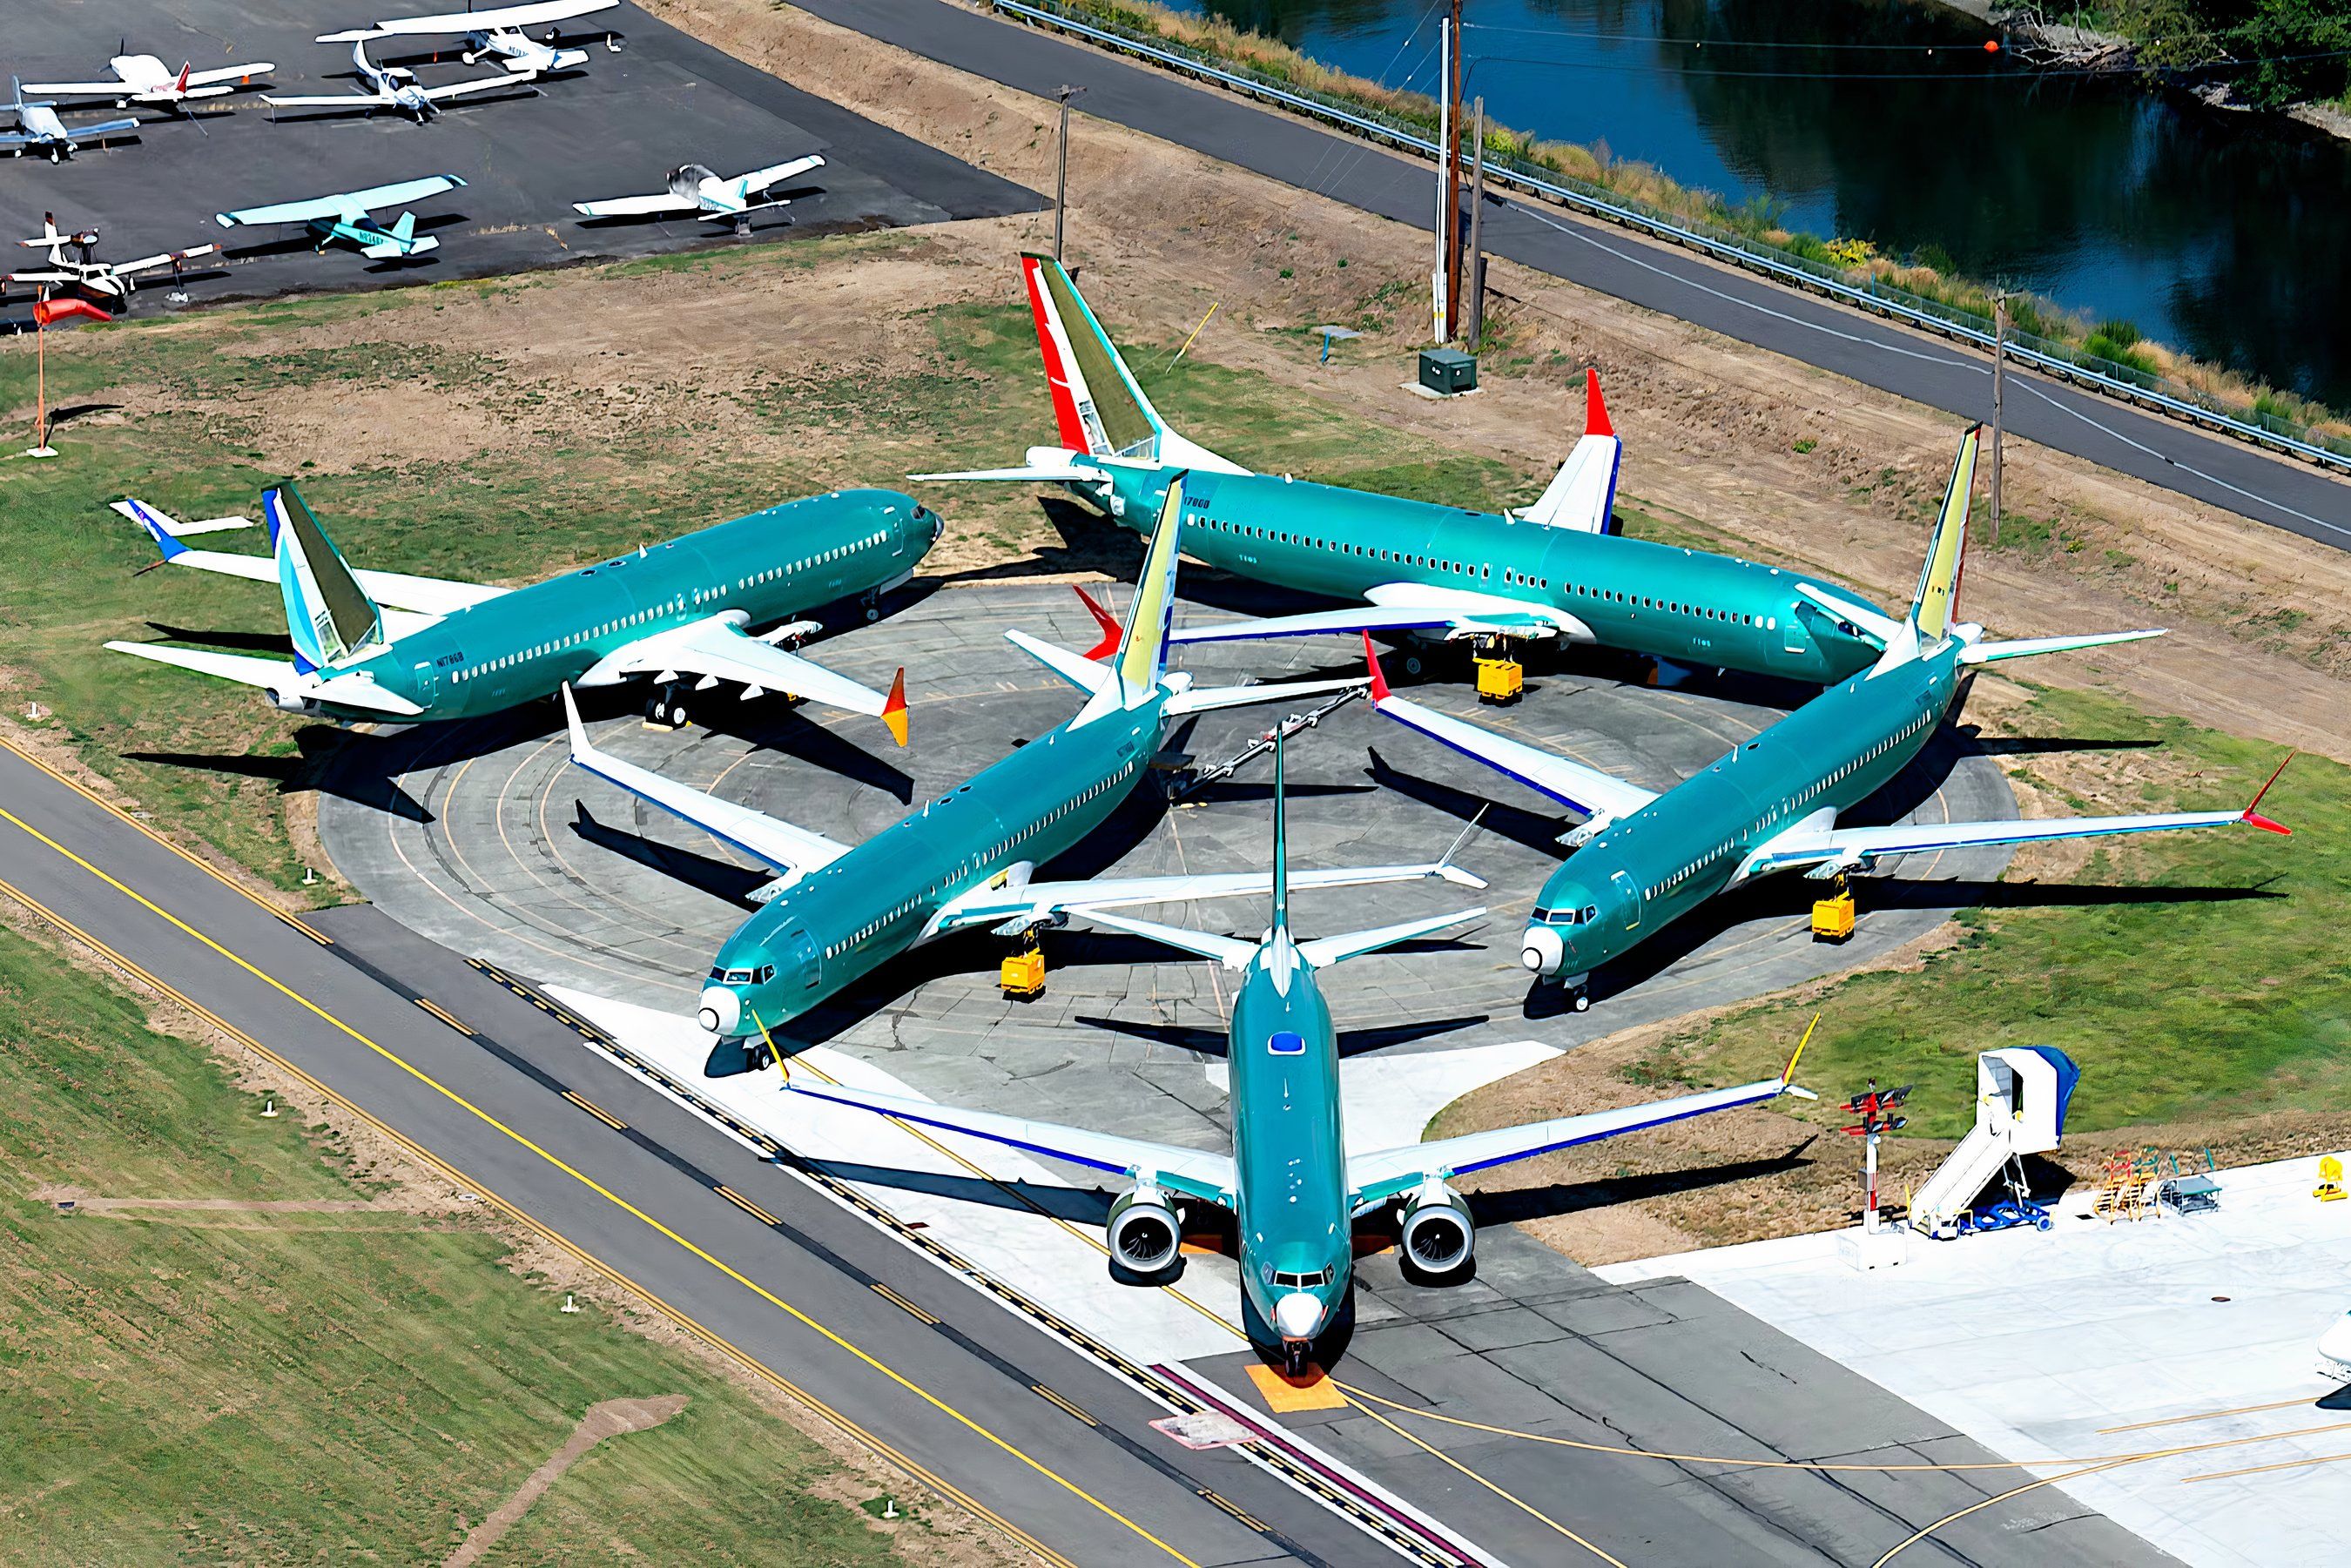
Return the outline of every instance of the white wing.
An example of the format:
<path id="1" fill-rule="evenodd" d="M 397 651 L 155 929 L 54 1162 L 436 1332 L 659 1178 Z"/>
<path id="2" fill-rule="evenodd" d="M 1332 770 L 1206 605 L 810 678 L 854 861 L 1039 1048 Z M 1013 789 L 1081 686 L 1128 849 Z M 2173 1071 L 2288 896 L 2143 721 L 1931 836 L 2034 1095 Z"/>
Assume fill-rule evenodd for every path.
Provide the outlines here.
<path id="1" fill-rule="evenodd" d="M 522 86 L 534 80 L 538 73 L 535 69 L 527 69 L 420 89 L 427 99 L 435 102 L 481 92 Z"/>
<path id="2" fill-rule="evenodd" d="M 437 174 L 356 191 L 216 214 L 216 220 L 223 227 L 309 221 L 314 218 L 356 219 L 377 208 L 407 204 L 466 184 L 465 180 L 453 174 Z"/>
<path id="3" fill-rule="evenodd" d="M 114 640 L 106 643 L 107 649 L 269 690 L 285 696 L 309 696 L 342 706 L 397 717 L 411 717 L 425 712 L 420 706 L 378 686 L 372 680 L 353 672 L 324 679 L 300 674 L 290 662 Z"/>
<path id="4" fill-rule="evenodd" d="M 1154 1176 L 1161 1185 L 1187 1196 L 1230 1206 L 1238 1181 L 1230 1155 L 1146 1141 L 1045 1122 L 949 1106 L 931 1102 L 857 1090 L 811 1080 L 806 1073 L 787 1076 L 786 1090 L 805 1098 L 862 1109 L 913 1124 L 980 1138 L 1119 1176 Z"/>
<path id="5" fill-rule="evenodd" d="M 774 165 L 752 171 L 740 177 L 738 183 L 747 192 L 762 192 L 770 186 L 797 175 L 824 165 L 825 161 L 820 155 L 810 154 Z"/>
<path id="6" fill-rule="evenodd" d="M 126 97 L 134 95 L 138 86 L 122 78 L 110 81 L 46 83 L 23 83 L 19 89 L 21 93 L 45 97 Z"/>
<path id="7" fill-rule="evenodd" d="M 1239 873 L 1029 883 L 1025 885 L 977 889 L 946 903 L 934 925 L 941 932 L 980 924 L 1013 921 L 1029 925 L 1065 913 L 1092 917 L 1099 911 L 1130 905 L 1237 896 L 1270 897 L 1270 872 Z M 1484 881 L 1451 863 L 1449 858 L 1423 864 L 1293 870 L 1288 881 L 1291 890 L 1353 886 L 1438 878 L 1461 885 L 1483 888 Z"/>
<path id="8" fill-rule="evenodd" d="M 1765 1103 L 1789 1091 L 1785 1076 L 1637 1105 L 1582 1114 L 1348 1156 L 1347 1177 L 1354 1205 L 1374 1204 L 1416 1187 L 1431 1178 L 1443 1180 L 1573 1146 L 1716 1112 Z"/>
<path id="9" fill-rule="evenodd" d="M 571 204 L 577 212 L 590 217 L 641 215 L 666 213 L 697 213 L 702 210 L 699 202 L 667 193 Z"/>
<path id="10" fill-rule="evenodd" d="M 1518 780 L 1591 819 L 1611 819 L 1635 812 L 1656 799 L 1656 793 L 1528 744 L 1500 737 L 1479 726 L 1441 714 L 1409 700 L 1392 695 L 1374 662 L 1373 702 L 1379 713 Z"/>
<path id="11" fill-rule="evenodd" d="M 235 529 L 252 526 L 252 519 L 240 515 L 204 520 L 183 522 L 147 507 L 133 497 L 110 503 L 110 508 L 143 528 L 151 517 L 158 527 L 176 538 L 205 533 Z"/>
<path id="12" fill-rule="evenodd" d="M 329 95 L 296 95 L 292 96 L 263 95 L 260 101 L 272 108 L 295 107 L 343 107 L 389 104 L 393 100 L 389 93 L 367 92 Z M 286 218 L 262 219 L 246 218 L 247 222 L 293 221 Z M 303 216 L 329 215 L 325 214 L 307 214 Z"/>
<path id="13" fill-rule="evenodd" d="M 1575 641 L 1593 641 L 1589 628 L 1579 619 L 1552 606 L 1502 595 L 1411 582 L 1378 584 L 1366 591 L 1367 606 L 1181 628 L 1171 633 L 1171 643 L 1197 643 L 1269 639 L 1348 632 L 1439 629 L 1466 633 L 1486 631 L 1508 631 L 1532 636 L 1563 636 Z"/>
<path id="14" fill-rule="evenodd" d="M 534 3 L 483 10 L 386 19 L 367 26 L 317 37 L 319 43 L 354 42 L 384 36 L 448 34 L 521 28 L 575 18 L 616 7 L 620 0 L 538 0 Z"/>
<path id="15" fill-rule="evenodd" d="M 745 634 L 736 612 L 713 616 L 640 639 L 608 655 L 580 678 L 582 686 L 602 685 L 628 676 L 671 672 L 705 675 L 755 688 L 784 692 L 864 716 L 883 716 L 890 704 L 887 695 L 807 660 Z"/>
<path id="16" fill-rule="evenodd" d="M 562 693 L 573 762 L 586 770 L 699 827 L 793 878 L 818 869 L 848 853 L 850 847 L 740 805 L 727 802 L 598 750 L 587 738 L 568 684 Z"/>
<path id="17" fill-rule="evenodd" d="M 2227 825 L 2242 821 L 2281 834 L 2291 831 L 2248 809 L 2241 811 L 2188 812 L 1978 822 L 1913 823 L 1881 827 L 1793 828 L 1770 841 L 1750 854 L 1739 872 L 1742 878 L 1804 866 L 1814 867 L 1813 875 L 1825 877 L 1844 870 L 1864 868 L 1882 857 L 1966 847 L 2048 841 Z"/>
<path id="18" fill-rule="evenodd" d="M 254 77 L 269 75 L 277 68 L 274 62 L 252 62 L 246 64 L 190 72 L 187 85 L 192 88 L 239 81 Z"/>
<path id="19" fill-rule="evenodd" d="M 1295 943 L 1296 955 L 1310 968 L 1324 968 L 1347 959 L 1449 928 L 1484 915 L 1483 906 Z M 1111 914 L 1095 908 L 1076 911 L 1090 921 L 1144 936 L 1214 960 L 1236 973 L 1245 969 L 1262 948 L 1262 943 Z"/>
<path id="20" fill-rule="evenodd" d="M 221 247 L 216 244 L 208 243 L 180 251 L 164 253 L 124 262 L 110 264 L 109 271 L 117 276 L 161 267 L 217 252 Z"/>
<path id="21" fill-rule="evenodd" d="M 363 591 L 380 605 L 425 615 L 444 615 L 503 595 L 509 591 L 492 586 L 389 572 L 356 570 L 352 573 Z M 182 544 L 171 520 L 132 497 L 115 504 L 115 509 L 143 526 L 168 564 L 275 584 L 280 580 L 274 558 L 191 549 Z"/>

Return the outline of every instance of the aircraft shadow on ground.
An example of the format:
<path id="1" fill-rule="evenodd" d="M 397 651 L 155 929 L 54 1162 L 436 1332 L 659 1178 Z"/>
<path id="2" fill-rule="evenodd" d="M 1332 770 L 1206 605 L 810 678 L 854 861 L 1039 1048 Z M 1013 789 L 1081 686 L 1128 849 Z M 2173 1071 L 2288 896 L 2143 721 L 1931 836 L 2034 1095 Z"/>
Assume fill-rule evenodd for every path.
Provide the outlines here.
<path id="1" fill-rule="evenodd" d="M 1481 1190 L 1466 1195 L 1478 1228 L 1567 1215 L 1655 1197 L 1675 1196 L 1787 1173 L 1813 1164 L 1809 1152 L 1819 1136 L 1812 1134 L 1780 1155 L 1726 1162 L 1685 1169 L 1555 1183 L 1541 1186 Z"/>
<path id="2" fill-rule="evenodd" d="M 1404 771 L 1388 763 L 1377 747 L 1366 747 L 1367 773 L 1379 786 L 1419 801 L 1467 823 L 1478 820 L 1482 829 L 1554 860 L 1563 859 L 1565 852 L 1557 841 L 1571 824 L 1571 819 L 1491 800 L 1465 790 Z M 1462 850 L 1466 860 L 1475 858 L 1475 838 Z"/>
<path id="3" fill-rule="evenodd" d="M 902 804 L 911 804 L 914 786 L 912 777 L 882 757 L 826 725 L 807 717 L 799 707 L 773 701 L 744 704 L 728 695 L 724 702 L 710 700 L 722 694 L 711 692 L 689 708 L 695 721 L 712 733 L 742 740 L 758 748 L 804 761 L 829 773 L 863 784 L 892 796 Z"/>
<path id="4" fill-rule="evenodd" d="M 813 1173 L 843 1181 L 950 1198 L 967 1203 L 1014 1212 L 1040 1212 L 1058 1219 L 1096 1227 L 1105 1225 L 1114 1195 L 1106 1190 L 1067 1186 L 1018 1180 L 1004 1180 L 849 1162 L 796 1158 L 791 1162 Z"/>
<path id="5" fill-rule="evenodd" d="M 1202 1026 L 1123 1020 L 1101 1016 L 1073 1015 L 1072 1022 L 1178 1049 L 1204 1057 L 1225 1059 L 1229 1055 L 1228 1032 Z M 1337 1051 L 1342 1059 L 1477 1027 L 1489 1021 L 1489 1015 L 1479 1014 L 1411 1023 L 1337 1031 Z"/>
<path id="6" fill-rule="evenodd" d="M 582 802 L 575 800 L 571 831 L 583 841 L 609 851 L 725 901 L 747 912 L 758 907 L 750 895 L 771 877 L 769 873 L 650 840 L 631 831 L 611 827 L 596 820 Z"/>

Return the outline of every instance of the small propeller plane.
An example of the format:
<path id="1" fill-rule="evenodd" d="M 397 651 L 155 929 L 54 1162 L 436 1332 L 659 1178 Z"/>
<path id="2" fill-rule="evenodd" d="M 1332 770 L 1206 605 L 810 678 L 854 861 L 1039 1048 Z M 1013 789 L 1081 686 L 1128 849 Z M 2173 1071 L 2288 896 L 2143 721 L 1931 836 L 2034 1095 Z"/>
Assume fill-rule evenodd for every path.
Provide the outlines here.
<path id="1" fill-rule="evenodd" d="M 367 57 L 365 40 L 352 43 L 352 59 L 368 89 L 363 93 L 287 96 L 265 95 L 262 101 L 275 110 L 287 108 L 317 108 L 363 110 L 371 115 L 377 109 L 393 109 L 409 115 L 421 125 L 439 111 L 442 102 L 471 94 L 512 89 L 531 82 L 538 73 L 531 69 L 432 87 L 417 84 L 413 72 L 402 67 L 376 65 Z"/>
<path id="2" fill-rule="evenodd" d="M 1539 979 L 1563 982 L 1576 1011 L 1588 1008 L 1590 975 L 1718 894 L 1771 873 L 1799 870 L 1811 879 L 1838 882 L 1893 857 L 1946 850 L 2243 824 L 2283 835 L 2290 831 L 2258 811 L 2267 783 L 2244 810 L 1843 827 L 1836 819 L 1887 785 L 1929 743 L 1944 718 L 1964 700 L 1970 670 L 1993 662 L 2124 643 L 2163 634 L 2154 629 L 2016 640 L 1986 640 L 1983 627 L 1955 619 L 1980 427 L 1963 435 L 1907 619 L 1896 621 L 1834 590 L 1804 582 L 1799 590 L 1882 649 L 1876 665 L 1826 691 L 1662 794 L 1393 694 L 1364 635 L 1377 712 L 1501 773 L 1575 812 L 1583 821 L 1560 840 L 1573 852 L 1538 893 L 1524 935 L 1521 962 Z"/>
<path id="3" fill-rule="evenodd" d="M 100 235 L 94 229 L 68 233 L 57 230 L 53 214 L 44 213 L 44 234 L 18 241 L 20 246 L 47 250 L 47 267 L 0 275 L 0 289 L 26 285 L 41 287 L 73 287 L 93 294 L 126 300 L 137 287 L 136 274 L 169 267 L 177 280 L 186 261 L 218 252 L 219 246 L 212 243 L 119 263 L 101 262 L 93 256 Z M 68 246 L 79 250 L 78 258 L 68 254 Z"/>
<path id="4" fill-rule="evenodd" d="M 474 11 L 383 19 L 368 26 L 319 35 L 317 43 L 359 42 L 390 37 L 463 36 L 465 48 L 460 57 L 468 67 L 486 57 L 495 57 L 508 73 L 548 73 L 580 68 L 590 57 L 583 48 L 556 47 L 559 35 L 550 25 L 543 41 L 530 39 L 523 29 L 566 21 L 616 8 L 620 0 L 537 0 L 533 3 Z"/>
<path id="5" fill-rule="evenodd" d="M 1127 1184 L 1109 1210 L 1106 1228 L 1113 1279 L 1128 1284 L 1164 1284 L 1179 1268 L 1181 1243 L 1203 1208 L 1230 1213 L 1238 1244 L 1244 1325 L 1255 1348 L 1295 1378 L 1327 1366 L 1353 1313 L 1352 1265 L 1364 1238 L 1375 1248 L 1393 1236 L 1417 1282 L 1444 1283 L 1465 1276 L 1474 1259 L 1475 1224 L 1467 1201 L 1448 1184 L 1461 1176 L 1714 1112 L 1767 1103 L 1783 1094 L 1814 1097 L 1792 1082 L 1803 1044 L 1777 1078 L 1649 1103 L 1380 1150 L 1351 1152 L 1344 1135 L 1335 1025 L 1315 977 L 1332 965 L 1458 926 L 1484 914 L 1478 908 L 1301 941 L 1289 926 L 1289 891 L 1280 745 L 1276 744 L 1270 926 L 1254 941 L 1089 909 L 1072 910 L 1081 918 L 1210 959 L 1238 977 L 1228 1029 L 1232 1153 L 1185 1147 L 845 1087 L 793 1072 L 779 1052 L 785 1091 L 807 1100 L 855 1107 L 925 1128 L 964 1134 L 1092 1169 Z"/>
<path id="6" fill-rule="evenodd" d="M 747 228 L 749 213 L 789 205 L 789 198 L 766 196 L 768 191 L 781 183 L 824 165 L 821 155 L 810 154 L 729 179 L 720 177 L 704 164 L 689 163 L 670 171 L 664 193 L 575 203 L 575 210 L 590 218 L 698 214 L 713 220 L 732 220 L 739 233 Z"/>
<path id="7" fill-rule="evenodd" d="M 405 205 L 467 184 L 455 174 L 437 174 L 362 190 L 215 214 L 215 220 L 223 228 L 303 224 L 317 236 L 319 250 L 337 238 L 353 243 L 363 256 L 376 260 L 406 257 L 439 248 L 438 237 L 417 233 L 413 212 L 403 211 L 389 228 L 376 223 L 370 214 L 376 209 Z"/>
<path id="8" fill-rule="evenodd" d="M 175 76 L 157 56 L 128 53 L 126 38 L 109 64 L 112 80 L 26 84 L 25 90 L 54 98 L 111 99 L 119 110 L 137 104 L 181 110 L 190 101 L 227 96 L 253 84 L 253 78 L 270 75 L 277 68 L 273 62 L 253 62 L 197 71 L 186 61 Z"/>
<path id="9" fill-rule="evenodd" d="M 135 117 L 68 127 L 58 115 L 54 101 L 26 101 L 23 84 L 12 76 L 13 100 L 0 108 L 16 115 L 18 130 L 0 133 L 0 148 L 19 158 L 29 151 L 44 151 L 53 165 L 70 158 L 83 141 L 102 141 L 107 137 L 138 132 L 142 123 Z"/>

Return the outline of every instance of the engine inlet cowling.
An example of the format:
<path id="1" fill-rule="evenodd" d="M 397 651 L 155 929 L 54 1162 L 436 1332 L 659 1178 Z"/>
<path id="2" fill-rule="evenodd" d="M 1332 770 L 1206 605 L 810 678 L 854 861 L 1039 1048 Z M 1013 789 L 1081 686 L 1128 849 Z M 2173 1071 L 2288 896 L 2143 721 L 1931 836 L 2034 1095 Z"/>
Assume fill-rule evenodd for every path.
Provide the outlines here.
<path id="1" fill-rule="evenodd" d="M 1117 1266 L 1137 1275 L 1153 1275 L 1166 1270 L 1178 1256 L 1182 1231 L 1179 1218 L 1165 1194 L 1155 1186 L 1145 1185 L 1123 1195 L 1112 1206 L 1106 1228 L 1112 1258 Z"/>
<path id="2" fill-rule="evenodd" d="M 1441 1183 L 1432 1181 L 1415 1193 L 1405 1204 L 1398 1242 L 1406 1258 L 1425 1275 L 1443 1277 L 1460 1273 L 1468 1269 L 1474 1255 L 1474 1224 L 1464 1198 Z"/>

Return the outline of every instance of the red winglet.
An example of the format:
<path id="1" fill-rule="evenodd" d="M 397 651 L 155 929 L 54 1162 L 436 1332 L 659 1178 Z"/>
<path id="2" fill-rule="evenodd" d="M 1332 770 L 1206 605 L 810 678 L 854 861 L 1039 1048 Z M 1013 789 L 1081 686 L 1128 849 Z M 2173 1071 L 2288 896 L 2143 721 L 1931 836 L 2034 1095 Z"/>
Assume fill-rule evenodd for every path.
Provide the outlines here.
<path id="1" fill-rule="evenodd" d="M 1370 695 L 1375 706 L 1392 695 L 1367 631 L 1362 636 L 1370 675 Z"/>
<path id="2" fill-rule="evenodd" d="M 1093 617 L 1101 632 L 1100 642 L 1084 655 L 1090 660 L 1101 661 L 1119 652 L 1123 637 L 1123 629 L 1117 621 L 1080 585 L 1072 584 L 1073 590 Z"/>
<path id="3" fill-rule="evenodd" d="M 1587 435 L 1614 436 L 1603 395 L 1596 368 L 1587 368 Z"/>
<path id="4" fill-rule="evenodd" d="M 2292 830 L 2274 821 L 2259 813 L 2257 808 L 2277 779 L 2298 753 L 2298 749 L 2289 753 L 2257 792 L 2243 814 L 2241 820 L 2259 828 L 2283 835 L 2290 835 Z"/>
<path id="5" fill-rule="evenodd" d="M 173 90 L 184 94 L 188 89 L 192 68 L 192 61 L 186 61 L 173 86 Z"/>
<path id="6" fill-rule="evenodd" d="M 897 671 L 881 716 L 900 747 L 908 745 L 908 716 L 904 688 L 904 670 L 901 666 Z"/>

